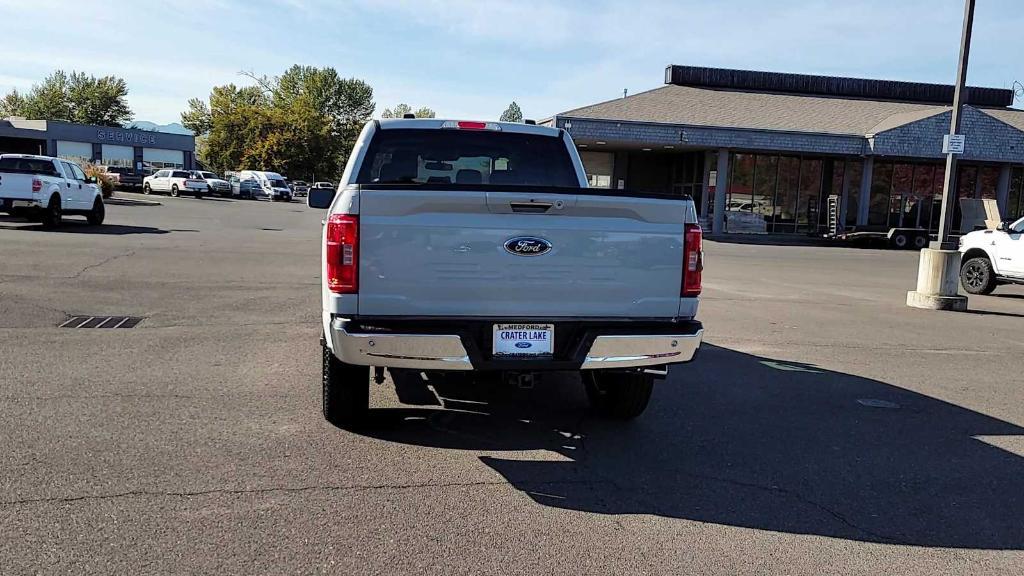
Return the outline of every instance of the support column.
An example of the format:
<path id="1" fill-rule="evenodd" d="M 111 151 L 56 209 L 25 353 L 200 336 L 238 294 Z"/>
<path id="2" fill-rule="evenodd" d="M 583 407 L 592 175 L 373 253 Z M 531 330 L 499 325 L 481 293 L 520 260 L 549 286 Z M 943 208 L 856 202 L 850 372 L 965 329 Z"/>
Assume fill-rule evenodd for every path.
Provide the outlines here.
<path id="1" fill-rule="evenodd" d="M 848 207 L 849 191 L 849 179 L 850 162 L 844 158 L 843 161 L 843 180 L 840 192 L 838 223 L 838 229 L 841 230 L 845 228 L 846 224 L 846 216 Z"/>
<path id="2" fill-rule="evenodd" d="M 996 197 L 1000 218 L 1006 218 L 1009 210 L 1008 203 L 1008 199 L 1011 174 L 1011 165 L 1005 165 L 1001 167 L 997 186 Z"/>
<path id="3" fill-rule="evenodd" d="M 714 201 L 714 209 L 712 231 L 713 234 L 722 234 L 725 230 L 726 193 L 728 185 L 729 153 L 728 149 L 723 148 L 718 150 L 716 183 Z"/>
<path id="4" fill-rule="evenodd" d="M 857 221 L 857 226 L 864 226 L 868 224 L 870 204 L 871 187 L 873 176 L 873 170 L 874 160 L 873 156 L 867 156 L 864 161 L 859 196 Z"/>
<path id="5" fill-rule="evenodd" d="M 713 165 L 715 160 L 715 151 L 706 151 L 703 166 L 703 176 L 701 200 L 701 204 L 698 208 L 699 218 L 704 221 L 708 216 L 708 210 L 711 200 L 709 197 L 710 191 L 710 174 L 713 169 Z"/>

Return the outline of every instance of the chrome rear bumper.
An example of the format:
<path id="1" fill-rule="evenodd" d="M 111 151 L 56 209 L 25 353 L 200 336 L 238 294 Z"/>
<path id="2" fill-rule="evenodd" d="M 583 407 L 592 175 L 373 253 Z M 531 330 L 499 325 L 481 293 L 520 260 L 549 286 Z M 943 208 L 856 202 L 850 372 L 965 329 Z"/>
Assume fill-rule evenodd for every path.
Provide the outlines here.
<path id="1" fill-rule="evenodd" d="M 598 369 L 636 367 L 687 362 L 693 359 L 702 342 L 703 329 L 694 334 L 666 335 L 617 335 L 597 336 L 580 369 Z"/>
<path id="2" fill-rule="evenodd" d="M 472 359 L 460 336 L 456 334 L 350 333 L 346 328 L 346 319 L 336 318 L 331 323 L 331 337 L 333 353 L 342 361 L 351 364 L 395 368 L 468 371 L 475 369 Z M 584 370 L 630 368 L 689 362 L 694 357 L 702 342 L 703 329 L 690 334 L 624 335 L 598 335 L 578 367 Z M 543 369 L 544 359 L 537 359 L 537 368 Z"/>

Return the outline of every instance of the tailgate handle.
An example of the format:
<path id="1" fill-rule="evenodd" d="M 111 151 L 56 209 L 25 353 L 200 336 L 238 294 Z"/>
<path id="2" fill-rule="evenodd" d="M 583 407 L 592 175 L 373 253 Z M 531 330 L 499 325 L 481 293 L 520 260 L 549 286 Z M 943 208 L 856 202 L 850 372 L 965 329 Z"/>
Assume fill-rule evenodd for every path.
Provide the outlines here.
<path id="1" fill-rule="evenodd" d="M 514 213 L 545 213 L 551 208 L 553 204 L 549 202 L 510 202 L 510 207 Z"/>

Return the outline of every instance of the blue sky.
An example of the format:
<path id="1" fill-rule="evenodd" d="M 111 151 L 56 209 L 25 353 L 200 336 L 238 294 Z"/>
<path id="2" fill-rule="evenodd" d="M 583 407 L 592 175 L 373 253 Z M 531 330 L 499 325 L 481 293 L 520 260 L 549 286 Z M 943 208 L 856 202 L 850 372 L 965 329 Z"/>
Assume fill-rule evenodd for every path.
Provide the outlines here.
<path id="1" fill-rule="evenodd" d="M 373 85 L 378 112 L 399 102 L 431 107 L 442 117 L 496 118 L 511 100 L 518 101 L 527 117 L 542 118 L 568 109 L 620 96 L 624 87 L 633 93 L 660 86 L 665 66 L 670 63 L 953 83 L 963 5 L 962 0 L 848 0 L 844 2 L 784 0 L 675 1 L 397 0 L 106 0 L 87 6 L 79 0 L 0 0 L 0 22 L 8 22 L 0 46 L 0 90 L 25 89 L 58 67 L 125 77 L 136 119 L 162 123 L 177 121 L 189 97 L 206 97 L 213 85 L 246 83 L 239 70 L 274 75 L 294 63 L 335 67 L 341 74 L 360 78 Z M 1024 5 L 1018 0 L 978 0 L 969 83 L 1009 88 L 1015 79 L 1024 82 Z M 67 15 L 55 41 L 41 41 L 40 34 L 55 13 Z"/>

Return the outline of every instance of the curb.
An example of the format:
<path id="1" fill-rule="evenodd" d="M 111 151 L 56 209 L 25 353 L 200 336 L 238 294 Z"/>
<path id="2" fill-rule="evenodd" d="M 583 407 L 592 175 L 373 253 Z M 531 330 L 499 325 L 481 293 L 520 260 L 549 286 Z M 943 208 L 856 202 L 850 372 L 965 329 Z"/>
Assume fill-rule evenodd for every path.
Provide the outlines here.
<path id="1" fill-rule="evenodd" d="M 114 197 L 104 199 L 104 203 L 110 205 L 135 206 L 159 206 L 163 204 L 158 201 L 124 198 L 125 197 Z"/>

